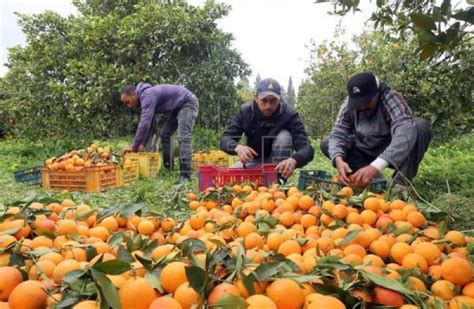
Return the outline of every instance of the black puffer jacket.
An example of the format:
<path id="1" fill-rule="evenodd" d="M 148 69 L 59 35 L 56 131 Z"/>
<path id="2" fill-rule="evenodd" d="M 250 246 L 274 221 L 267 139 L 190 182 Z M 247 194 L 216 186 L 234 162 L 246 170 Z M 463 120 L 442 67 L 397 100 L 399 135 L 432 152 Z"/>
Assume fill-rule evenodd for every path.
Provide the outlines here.
<path id="1" fill-rule="evenodd" d="M 262 155 L 262 137 L 266 137 L 263 141 L 264 145 L 263 156 L 265 158 L 271 154 L 273 140 L 267 136 L 277 136 L 280 131 L 285 129 L 289 131 L 293 140 L 293 148 L 295 151 L 292 156 L 297 162 L 297 167 L 302 167 L 311 161 L 314 156 L 314 150 L 310 144 L 302 121 L 298 113 L 293 110 L 289 105 L 282 103 L 274 114 L 269 117 L 264 117 L 259 110 L 255 101 L 243 104 L 238 110 L 232 121 L 223 134 L 220 141 L 220 149 L 232 155 L 236 154 L 234 150 L 243 134 L 245 134 L 247 141 L 247 145 L 255 150 L 261 159 Z"/>

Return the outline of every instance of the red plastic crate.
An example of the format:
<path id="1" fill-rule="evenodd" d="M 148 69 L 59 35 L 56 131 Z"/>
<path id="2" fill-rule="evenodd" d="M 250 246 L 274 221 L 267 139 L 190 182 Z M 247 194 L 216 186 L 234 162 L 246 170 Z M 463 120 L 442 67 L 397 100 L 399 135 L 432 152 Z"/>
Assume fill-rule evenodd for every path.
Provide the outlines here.
<path id="1" fill-rule="evenodd" d="M 278 174 L 275 170 L 276 164 L 270 163 L 268 164 L 262 164 L 252 168 L 222 168 L 215 165 L 203 165 L 199 166 L 198 176 L 199 182 L 199 190 L 202 191 L 210 187 L 219 187 L 227 185 L 239 184 L 247 182 L 255 183 L 258 185 L 263 185 L 267 186 L 278 181 Z"/>

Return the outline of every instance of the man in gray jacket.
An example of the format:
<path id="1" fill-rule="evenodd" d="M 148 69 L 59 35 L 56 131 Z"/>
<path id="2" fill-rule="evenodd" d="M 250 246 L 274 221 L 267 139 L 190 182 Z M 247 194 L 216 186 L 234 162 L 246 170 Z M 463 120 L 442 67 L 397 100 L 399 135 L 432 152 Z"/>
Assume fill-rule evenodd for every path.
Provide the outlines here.
<path id="1" fill-rule="evenodd" d="M 338 116 L 331 132 L 330 137 L 323 140 L 320 146 L 324 154 L 330 158 L 344 182 L 362 187 L 367 186 L 384 168 L 389 167 L 395 170 L 393 177 L 393 190 L 399 192 L 409 192 L 409 183 L 416 174 L 420 163 L 428 147 L 432 137 L 431 127 L 426 120 L 414 117 L 404 98 L 398 93 L 389 88 L 385 83 L 380 83 L 374 74 L 366 72 L 354 75 L 347 84 L 348 98 L 340 108 Z"/>
<path id="2" fill-rule="evenodd" d="M 164 166 L 171 171 L 173 168 L 173 150 L 171 146 L 171 136 L 176 130 L 179 143 L 180 173 L 180 177 L 177 183 L 189 182 L 191 173 L 192 147 L 192 132 L 195 121 L 198 114 L 199 104 L 197 99 L 193 93 L 184 87 L 177 85 L 163 84 L 152 86 L 146 83 L 140 83 L 135 86 L 131 85 L 124 87 L 121 92 L 121 101 L 130 108 L 141 108 L 141 112 L 140 121 L 135 136 L 134 141 L 132 145 L 124 148 L 124 152 L 151 151 L 157 151 L 157 141 L 160 136 L 162 144 Z M 157 121 L 157 114 L 162 114 L 160 121 Z"/>

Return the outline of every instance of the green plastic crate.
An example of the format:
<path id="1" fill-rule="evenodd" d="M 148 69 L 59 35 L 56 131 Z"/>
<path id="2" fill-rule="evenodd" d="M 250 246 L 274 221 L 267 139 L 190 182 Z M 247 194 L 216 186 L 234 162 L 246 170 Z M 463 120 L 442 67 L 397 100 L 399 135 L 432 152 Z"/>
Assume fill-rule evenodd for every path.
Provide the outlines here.
<path id="1" fill-rule="evenodd" d="M 332 181 L 333 176 L 329 172 L 322 170 L 301 170 L 298 183 L 298 189 L 303 190 L 311 186 L 315 186 L 323 189 L 327 191 L 337 191 L 346 185 L 344 183 Z M 371 192 L 378 192 L 383 191 L 386 187 L 386 181 L 383 179 L 376 179 L 371 182 L 370 187 Z"/>

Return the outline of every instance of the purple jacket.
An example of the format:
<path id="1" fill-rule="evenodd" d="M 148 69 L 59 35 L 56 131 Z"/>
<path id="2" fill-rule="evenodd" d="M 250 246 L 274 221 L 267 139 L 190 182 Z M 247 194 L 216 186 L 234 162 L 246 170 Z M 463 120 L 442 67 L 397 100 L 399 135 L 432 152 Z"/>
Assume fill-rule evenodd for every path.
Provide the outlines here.
<path id="1" fill-rule="evenodd" d="M 153 126 L 154 117 L 156 113 L 165 113 L 178 110 L 187 102 L 191 100 L 194 96 L 189 90 L 182 86 L 167 84 L 163 84 L 152 86 L 146 83 L 139 83 L 136 88 L 137 99 L 141 107 L 141 115 L 132 148 L 136 151 L 140 145 L 145 144 L 150 134 L 150 131 Z"/>

